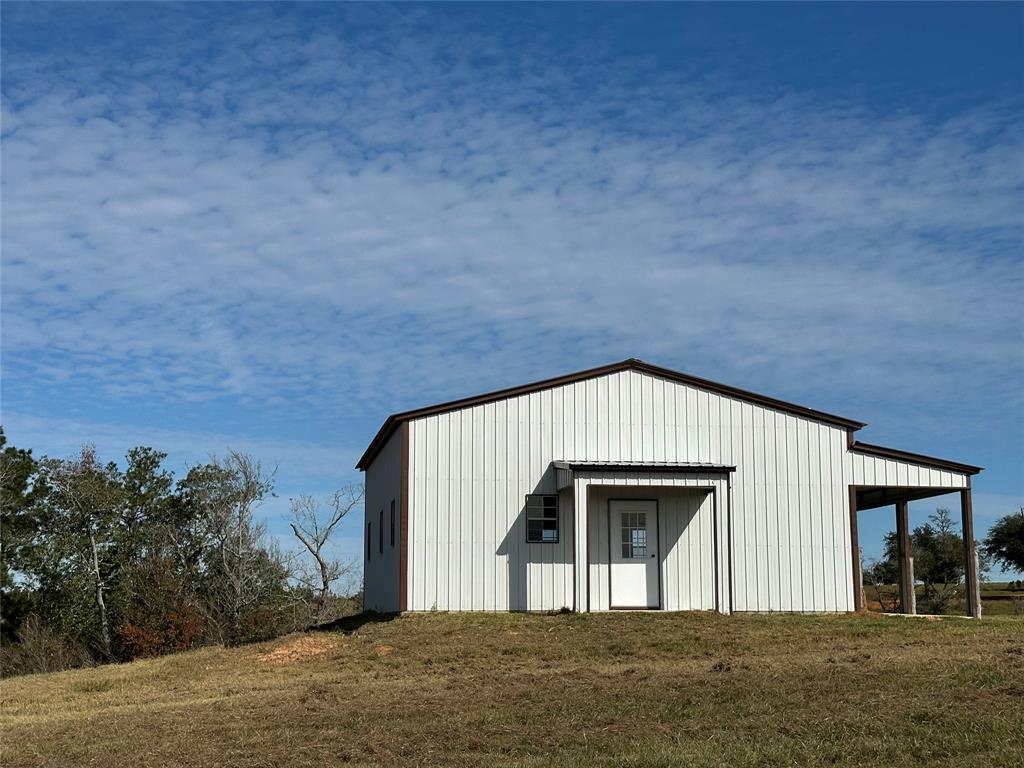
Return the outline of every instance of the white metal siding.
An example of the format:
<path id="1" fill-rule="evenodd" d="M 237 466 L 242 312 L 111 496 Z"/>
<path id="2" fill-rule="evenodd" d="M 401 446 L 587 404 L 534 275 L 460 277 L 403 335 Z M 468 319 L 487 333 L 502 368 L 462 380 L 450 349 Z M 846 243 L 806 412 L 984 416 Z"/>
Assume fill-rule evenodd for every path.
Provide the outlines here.
<path id="1" fill-rule="evenodd" d="M 572 564 L 573 527 L 571 494 L 560 493 L 560 533 L 558 544 L 526 543 L 525 504 L 527 493 L 555 493 L 554 474 L 548 470 L 551 450 L 542 448 L 541 437 L 552 432 L 552 419 L 541 420 L 542 409 L 551 408 L 551 393 L 545 393 L 442 414 L 410 423 L 410 540 L 408 568 L 410 610 L 555 610 L 572 606 L 573 575 Z"/>
<path id="2" fill-rule="evenodd" d="M 966 474 L 924 466 L 908 461 L 870 455 L 855 451 L 850 451 L 849 458 L 852 470 L 852 482 L 857 485 L 866 486 L 890 486 L 962 489 L 968 487 L 970 478 Z"/>
<path id="3" fill-rule="evenodd" d="M 399 585 L 401 540 L 401 430 L 397 430 L 366 470 L 363 542 L 364 608 L 384 612 L 395 612 L 399 610 Z M 392 548 L 390 536 L 390 520 L 392 500 L 395 506 L 395 542 Z M 378 541 L 381 510 L 384 518 L 384 552 L 380 554 Z M 372 523 L 371 557 L 367 561 L 366 522 Z"/>
<path id="4" fill-rule="evenodd" d="M 550 461 L 710 462 L 737 466 L 732 485 L 733 609 L 741 611 L 843 611 L 852 609 L 851 558 L 847 487 L 854 473 L 846 460 L 846 430 L 637 371 L 630 370 L 410 421 L 410 486 L 409 609 L 459 610 L 552 609 L 575 605 L 571 513 L 562 494 L 560 542 L 556 545 L 526 544 L 523 511 L 526 493 L 556 491 Z"/>

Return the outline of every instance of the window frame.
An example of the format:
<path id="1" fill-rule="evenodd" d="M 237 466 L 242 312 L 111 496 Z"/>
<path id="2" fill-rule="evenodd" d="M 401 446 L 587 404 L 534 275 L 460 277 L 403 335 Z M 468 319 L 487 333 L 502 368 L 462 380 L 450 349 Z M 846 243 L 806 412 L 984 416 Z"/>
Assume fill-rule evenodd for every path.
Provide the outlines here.
<path id="1" fill-rule="evenodd" d="M 561 521 L 559 493 L 542 493 L 540 494 L 527 494 L 525 506 L 526 529 L 525 534 L 526 544 L 560 544 L 560 535 Z M 531 521 L 541 521 L 540 533 L 542 538 L 531 538 Z M 554 538 L 543 538 L 545 531 L 552 530 L 545 527 L 544 522 L 554 521 Z M 541 499 L 539 510 L 540 514 L 530 514 L 536 507 L 531 508 L 531 499 Z M 552 517 L 548 515 L 547 499 L 554 499 L 554 513 Z"/>

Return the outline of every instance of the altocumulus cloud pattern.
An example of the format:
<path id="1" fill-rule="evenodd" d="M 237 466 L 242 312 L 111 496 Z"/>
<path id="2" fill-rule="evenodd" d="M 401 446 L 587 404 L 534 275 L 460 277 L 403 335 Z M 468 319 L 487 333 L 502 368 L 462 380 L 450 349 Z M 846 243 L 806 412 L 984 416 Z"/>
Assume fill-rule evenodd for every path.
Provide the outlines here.
<path id="1" fill-rule="evenodd" d="M 731 9 L 235 5 L 6 5 L 4 9 L 3 256 L 5 422 L 50 452 L 68 450 L 81 431 L 117 445 L 162 439 L 164 447 L 248 445 L 307 465 L 284 472 L 285 484 L 337 484 L 386 412 L 634 356 L 873 421 L 951 455 L 977 456 L 979 443 L 998 447 L 1004 468 L 1021 450 L 1005 433 L 1007 415 L 1021 428 L 1021 109 L 1012 72 L 988 82 L 893 82 L 882 42 L 858 40 L 878 23 L 820 28 L 794 7 L 743 28 Z"/>

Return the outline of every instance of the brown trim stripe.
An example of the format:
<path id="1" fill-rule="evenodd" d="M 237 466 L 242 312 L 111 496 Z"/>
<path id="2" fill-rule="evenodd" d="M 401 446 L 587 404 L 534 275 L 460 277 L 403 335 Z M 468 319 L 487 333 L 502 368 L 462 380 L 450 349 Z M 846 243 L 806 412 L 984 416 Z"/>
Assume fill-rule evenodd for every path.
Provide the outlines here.
<path id="1" fill-rule="evenodd" d="M 401 468 L 400 491 L 401 529 L 399 579 L 399 611 L 408 611 L 408 570 L 409 548 L 409 437 L 409 422 L 404 422 L 402 426 L 401 443 Z"/>
<path id="2" fill-rule="evenodd" d="M 861 572 L 859 539 L 857 514 L 858 510 L 857 499 L 857 485 L 848 485 L 852 561 L 852 575 L 854 604 L 853 611 L 858 612 L 862 610 L 863 600 L 863 578 Z"/>
<path id="3" fill-rule="evenodd" d="M 627 472 L 658 474 L 727 474 L 735 471 L 736 467 L 731 465 L 718 465 L 694 463 L 673 463 L 591 462 L 571 462 L 553 462 L 555 467 L 559 468 L 583 471 L 604 471 Z"/>
<path id="4" fill-rule="evenodd" d="M 624 361 L 561 376 L 417 409 L 396 413 L 388 417 L 356 465 L 357 469 L 365 470 L 400 423 L 413 419 L 468 407 L 619 372 L 633 370 L 689 385 L 773 409 L 853 430 L 864 427 L 865 423 L 806 407 L 655 365 L 633 358 Z"/>

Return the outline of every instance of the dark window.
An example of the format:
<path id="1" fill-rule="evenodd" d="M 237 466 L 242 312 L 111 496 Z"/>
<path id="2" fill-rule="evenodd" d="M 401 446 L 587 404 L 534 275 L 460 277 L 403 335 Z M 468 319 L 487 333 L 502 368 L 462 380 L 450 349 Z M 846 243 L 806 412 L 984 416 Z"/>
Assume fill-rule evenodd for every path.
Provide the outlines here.
<path id="1" fill-rule="evenodd" d="M 390 545 L 393 549 L 395 545 L 395 515 L 396 509 L 395 504 L 395 500 L 392 499 L 390 509 Z"/>
<path id="2" fill-rule="evenodd" d="M 382 555 L 384 546 L 383 521 L 383 509 L 381 509 L 379 513 L 379 529 L 378 533 L 379 545 L 379 551 Z"/>
<path id="3" fill-rule="evenodd" d="M 542 543 L 557 543 L 559 539 L 558 495 L 533 495 L 526 496 L 527 542 Z"/>
<path id="4" fill-rule="evenodd" d="M 366 527 L 366 557 L 367 561 L 370 561 L 372 557 L 372 523 L 368 521 Z"/>

